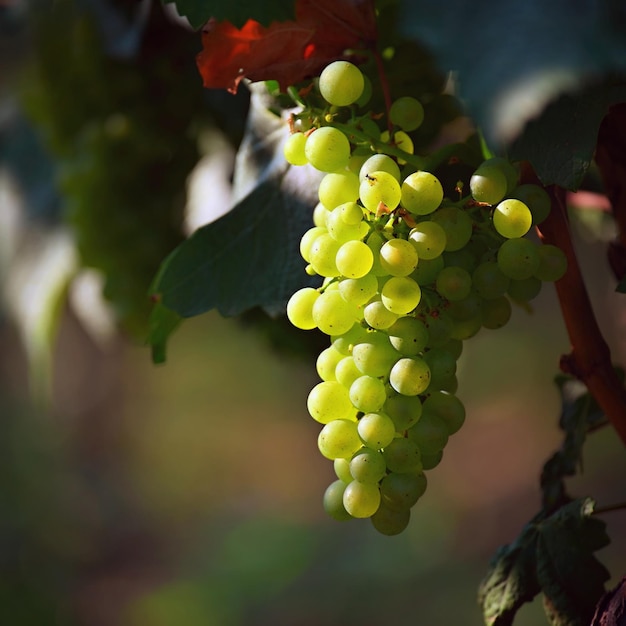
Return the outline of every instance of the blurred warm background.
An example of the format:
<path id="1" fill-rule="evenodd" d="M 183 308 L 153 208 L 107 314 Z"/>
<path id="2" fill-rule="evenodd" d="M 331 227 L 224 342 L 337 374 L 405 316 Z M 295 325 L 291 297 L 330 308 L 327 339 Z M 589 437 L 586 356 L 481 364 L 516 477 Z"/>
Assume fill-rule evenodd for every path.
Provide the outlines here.
<path id="1" fill-rule="evenodd" d="M 316 451 L 318 425 L 307 416 L 305 400 L 316 379 L 312 342 L 291 336 L 278 344 L 258 318 L 224 319 L 214 312 L 186 322 L 172 339 L 166 365 L 152 366 L 149 350 L 134 334 L 132 314 L 121 332 L 101 295 L 101 278 L 91 272 L 77 272 L 77 245 L 65 220 L 68 171 L 58 166 L 87 153 L 73 150 L 85 135 L 49 141 L 52 104 L 67 114 L 70 131 L 80 105 L 43 97 L 53 85 L 90 72 L 61 58 L 50 64 L 65 71 L 42 87 L 31 83 L 43 32 L 46 51 L 63 50 L 63 22 L 42 27 L 20 0 L 3 0 L 0 7 L 0 351 L 0 623 L 15 626 L 286 626 L 414 624 L 479 626 L 482 622 L 475 591 L 497 546 L 511 541 L 540 506 L 538 479 L 543 463 L 560 444 L 558 395 L 552 380 L 568 344 L 553 289 L 545 285 L 530 314 L 520 308 L 504 330 L 484 331 L 467 343 L 459 365 L 459 395 L 467 405 L 467 424 L 451 439 L 405 534 L 391 538 L 378 535 L 366 520 L 342 524 L 326 518 L 321 506 L 322 491 L 333 478 L 332 466 Z M 204 94 L 197 84 L 185 105 L 208 111 L 195 141 L 198 153 L 186 220 L 179 233 L 215 216 L 202 214 L 202 188 L 228 201 L 228 179 L 239 128 L 218 117 L 227 109 L 244 120 L 246 103 Z M 111 27 L 84 31 L 121 64 L 128 63 L 152 28 L 176 41 L 179 61 L 191 77 L 198 36 L 163 15 L 159 5 L 141 2 L 130 10 L 121 3 L 87 0 L 74 6 Z M 626 309 L 607 270 L 604 249 L 612 228 L 601 211 L 577 210 L 574 233 L 597 315 L 618 363 L 626 364 Z M 601 507 L 625 501 L 626 456 L 617 438 L 607 427 L 588 440 L 583 473 L 568 485 L 573 495 L 594 497 Z M 626 570 L 626 510 L 603 515 L 614 543 L 599 554 L 617 582 Z M 539 600 L 519 612 L 517 626 L 545 624 Z M 127 119 L 106 113 L 105 132 L 123 134 Z M 158 180 L 131 174 L 132 181 L 148 197 Z M 98 102 L 114 88 L 104 75 L 95 87 Z M 116 32 L 111 7 L 127 19 Z M 120 239 L 120 257 L 128 244 Z"/>

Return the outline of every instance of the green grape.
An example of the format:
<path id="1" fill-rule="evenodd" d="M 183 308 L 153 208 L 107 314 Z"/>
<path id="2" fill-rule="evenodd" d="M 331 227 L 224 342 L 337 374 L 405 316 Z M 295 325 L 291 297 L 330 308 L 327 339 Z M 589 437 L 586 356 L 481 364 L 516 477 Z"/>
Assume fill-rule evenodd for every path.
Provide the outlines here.
<path id="1" fill-rule="evenodd" d="M 383 449 L 383 455 L 388 469 L 391 472 L 405 473 L 406 472 L 418 472 L 422 470 L 420 450 L 414 442 L 404 437 L 396 437 L 390 444 Z"/>
<path id="2" fill-rule="evenodd" d="M 463 341 L 451 338 L 445 343 L 439 347 L 453 355 L 454 359 L 458 361 L 463 351 Z"/>
<path id="3" fill-rule="evenodd" d="M 353 479 L 350 470 L 350 460 L 345 458 L 338 458 L 333 461 L 333 467 L 336 475 L 342 482 L 346 484 L 350 483 Z"/>
<path id="4" fill-rule="evenodd" d="M 382 171 L 375 171 L 366 176 L 360 184 L 359 191 L 359 196 L 362 203 L 370 212 L 376 213 L 381 203 L 390 210 L 394 210 L 398 205 L 400 201 L 401 193 L 400 184 L 393 175 L 388 172 Z"/>
<path id="5" fill-rule="evenodd" d="M 528 278 L 519 280 L 511 280 L 506 294 L 513 300 L 517 302 L 528 302 L 538 296 L 541 291 L 543 283 L 539 279 L 534 276 Z"/>
<path id="6" fill-rule="evenodd" d="M 325 381 L 315 385 L 308 395 L 307 406 L 310 415 L 319 423 L 326 424 L 334 420 L 349 418 L 354 412 L 354 408 L 350 400 L 348 390 L 337 381 Z"/>
<path id="7" fill-rule="evenodd" d="M 325 233 L 318 236 L 314 239 L 308 251 L 308 259 L 307 259 L 317 274 L 326 277 L 334 277 L 339 275 L 339 271 L 336 265 L 336 256 L 341 244 L 329 234 Z"/>
<path id="8" fill-rule="evenodd" d="M 424 119 L 424 110 L 422 104 L 415 98 L 409 96 L 405 96 L 399 98 L 392 103 L 389 113 L 390 119 L 393 124 L 400 127 L 404 131 L 409 132 L 417 129 L 422 123 Z"/>
<path id="9" fill-rule="evenodd" d="M 326 219 L 326 227 L 330 236 L 339 243 L 344 243 L 348 241 L 359 240 L 363 239 L 369 231 L 369 225 L 361 219 L 361 220 L 355 223 L 351 223 L 345 219 L 354 206 L 359 212 L 362 209 L 355 203 L 347 203 L 337 207 L 330 212 Z"/>
<path id="10" fill-rule="evenodd" d="M 399 511 L 408 510 L 415 505 L 421 496 L 425 493 L 427 486 L 427 481 L 425 475 L 421 472 L 399 473 L 393 471 L 384 477 L 380 484 L 381 502 L 388 508 Z M 420 456 L 420 468 L 421 466 L 421 454 Z"/>
<path id="11" fill-rule="evenodd" d="M 305 330 L 315 329 L 317 325 L 313 319 L 312 312 L 313 306 L 320 295 L 319 291 L 310 287 L 305 287 L 295 292 L 290 298 L 287 304 L 287 316 L 290 322 L 296 327 Z"/>
<path id="12" fill-rule="evenodd" d="M 305 152 L 306 135 L 301 132 L 295 132 L 289 136 L 285 142 L 283 149 L 285 159 L 290 165 L 299 166 L 306 165 L 308 162 Z"/>
<path id="13" fill-rule="evenodd" d="M 469 241 L 472 235 L 473 229 L 472 221 L 468 214 L 456 207 L 451 206 L 447 206 L 439 209 L 432 214 L 431 220 L 439 224 L 445 232 L 446 236 L 446 251 L 454 251 L 459 250 L 465 246 Z"/>
<path id="14" fill-rule="evenodd" d="M 430 221 L 424 221 L 416 225 L 409 233 L 409 240 L 415 248 L 420 260 L 432 260 L 441 255 L 445 249 L 447 241 L 445 231 L 438 223 Z"/>
<path id="15" fill-rule="evenodd" d="M 370 448 L 378 450 L 387 446 L 395 438 L 396 429 L 392 420 L 387 414 L 379 412 L 377 413 L 368 413 L 361 417 L 357 425 L 357 430 L 360 437 L 364 444 Z"/>
<path id="16" fill-rule="evenodd" d="M 392 387 L 400 394 L 410 396 L 414 396 L 423 393 L 428 388 L 431 378 L 430 370 L 427 363 L 421 358 L 417 356 L 413 357 L 404 357 L 399 359 L 393 366 L 389 374 L 389 380 Z"/>
<path id="17" fill-rule="evenodd" d="M 513 238 L 505 241 L 501 246 L 497 254 L 497 263 L 502 272 L 511 279 L 520 280 L 528 278 L 534 275 L 538 268 L 540 263 L 540 258 L 537 245 L 525 238 Z"/>
<path id="18" fill-rule="evenodd" d="M 378 483 L 386 473 L 386 464 L 382 453 L 375 449 L 364 447 L 357 451 L 353 456 L 350 462 L 350 472 L 354 480 L 364 483 Z"/>
<path id="19" fill-rule="evenodd" d="M 320 202 L 314 207 L 313 216 L 313 220 L 314 226 L 318 227 L 322 227 L 326 230 L 326 221 L 330 211 L 324 207 L 324 205 Z"/>
<path id="20" fill-rule="evenodd" d="M 335 371 L 335 379 L 345 387 L 349 389 L 353 382 L 358 378 L 362 376 L 362 374 L 355 364 L 352 356 L 346 356 L 338 362 Z"/>
<path id="21" fill-rule="evenodd" d="M 482 310 L 475 315 L 466 319 L 458 320 L 453 319 L 453 323 L 450 338 L 458 340 L 466 340 L 476 335 L 481 329 L 483 324 L 482 315 Z"/>
<path id="22" fill-rule="evenodd" d="M 422 413 L 422 403 L 418 395 L 410 396 L 396 394 L 390 396 L 387 400 L 383 408 L 384 413 L 391 419 L 397 432 L 403 432 L 420 420 Z"/>
<path id="23" fill-rule="evenodd" d="M 478 294 L 485 299 L 490 299 L 499 297 L 505 294 L 510 282 L 509 277 L 504 274 L 500 269 L 497 263 L 493 261 L 489 261 L 480 264 L 474 271 L 472 275 L 472 283 Z"/>
<path id="24" fill-rule="evenodd" d="M 375 412 L 381 409 L 385 402 L 387 397 L 384 383 L 380 379 L 366 375 L 362 375 L 353 382 L 349 389 L 349 397 L 354 407 L 365 413 L 370 413 Z"/>
<path id="25" fill-rule="evenodd" d="M 483 301 L 482 308 L 482 325 L 488 329 L 497 329 L 506 325 L 511 318 L 512 310 L 510 302 L 505 296 L 497 298 Z"/>
<path id="26" fill-rule="evenodd" d="M 513 199 L 507 199 L 499 203 L 494 210 L 493 215 L 493 225 L 497 232 L 504 237 L 509 238 L 522 237 L 527 233 L 531 226 L 532 222 L 532 216 L 530 210 L 524 203 L 519 200 Z"/>
<path id="27" fill-rule="evenodd" d="M 378 288 L 378 282 L 376 277 L 371 274 L 367 274 L 359 278 L 344 278 L 339 282 L 338 289 L 342 296 L 346 301 L 359 306 L 363 305 L 372 299 L 376 295 Z"/>
<path id="28" fill-rule="evenodd" d="M 512 193 L 512 197 L 522 201 L 529 207 L 532 215 L 532 224 L 535 225 L 541 224 L 548 216 L 551 210 L 551 201 L 547 192 L 540 186 L 532 184 L 525 184 L 517 187 Z"/>
<path id="29" fill-rule="evenodd" d="M 355 65 L 347 61 L 339 60 L 331 63 L 321 72 L 318 83 L 320 92 L 323 98 L 332 105 L 339 106 L 347 106 L 357 101 L 362 94 L 364 89 L 365 83 L 363 75 L 360 69 Z"/>
<path id="30" fill-rule="evenodd" d="M 336 381 L 336 376 L 335 371 L 338 364 L 345 357 L 340 353 L 331 345 L 322 351 L 318 356 L 316 362 L 316 370 L 322 381 Z"/>
<path id="31" fill-rule="evenodd" d="M 359 181 L 362 182 L 369 176 L 374 174 L 374 172 L 383 171 L 391 174 L 399 183 L 401 178 L 400 169 L 396 162 L 390 156 L 383 154 L 375 154 L 366 159 L 359 170 Z"/>
<path id="32" fill-rule="evenodd" d="M 353 305 L 345 301 L 337 290 L 327 290 L 319 296 L 313 305 L 312 312 L 313 319 L 317 327 L 324 333 L 330 335 L 341 335 L 349 331 L 358 319 L 358 309 Z"/>
<path id="33" fill-rule="evenodd" d="M 347 202 L 337 206 L 338 213 L 342 220 L 344 222 L 349 225 L 361 225 L 364 216 L 362 208 L 355 202 Z"/>
<path id="34" fill-rule="evenodd" d="M 406 315 L 415 309 L 419 304 L 421 297 L 421 288 L 411 277 L 391 277 L 384 285 L 381 291 L 381 299 L 387 309 L 399 315 Z"/>
<path id="35" fill-rule="evenodd" d="M 475 292 L 471 291 L 468 296 L 460 300 L 450 302 L 447 312 L 454 321 L 463 321 L 474 317 L 480 314 L 482 302 L 483 299 Z"/>
<path id="36" fill-rule="evenodd" d="M 377 277 L 382 276 L 388 276 L 387 272 L 382 267 L 380 261 L 380 250 L 386 241 L 379 232 L 374 231 L 367 237 L 366 241 L 367 245 L 371 248 L 374 256 L 374 263 L 370 273 Z"/>
<path id="37" fill-rule="evenodd" d="M 418 263 L 418 255 L 416 250 L 412 243 L 404 239 L 392 239 L 383 244 L 379 253 L 379 257 L 381 266 L 390 276 L 407 276 L 412 273 Z"/>
<path id="38" fill-rule="evenodd" d="M 398 315 L 388 310 L 380 299 L 376 299 L 366 305 L 363 311 L 365 320 L 369 326 L 377 330 L 386 330 L 398 320 Z"/>
<path id="39" fill-rule="evenodd" d="M 358 435 L 356 421 L 341 419 L 337 419 L 331 421 L 324 425 L 318 437 L 318 447 L 322 455 L 330 460 L 338 458 L 344 458 L 349 459 L 356 451 L 363 446 Z"/>
<path id="40" fill-rule="evenodd" d="M 390 370 L 400 355 L 392 346 L 387 335 L 380 331 L 372 331 L 365 340 L 355 345 L 352 350 L 352 355 L 357 366 L 362 373 L 366 375 L 376 377 L 387 376 Z"/>
<path id="41" fill-rule="evenodd" d="M 449 436 L 448 429 L 445 422 L 435 414 L 424 411 L 418 421 L 408 429 L 407 434 L 410 440 L 414 441 L 419 448 L 422 454 L 422 458 L 429 455 L 433 455 L 442 450 L 446 446 Z"/>
<path id="42" fill-rule="evenodd" d="M 305 261 L 310 262 L 310 255 L 313 244 L 318 237 L 328 234 L 328 230 L 324 227 L 318 226 L 314 226 L 305 232 L 300 241 L 300 254 Z"/>
<path id="43" fill-rule="evenodd" d="M 412 317 L 400 317 L 393 325 L 388 328 L 388 333 L 391 345 L 403 356 L 415 356 L 424 350 L 428 341 L 428 330 L 422 321 Z"/>
<path id="44" fill-rule="evenodd" d="M 439 256 L 431 260 L 427 259 L 420 259 L 416 268 L 410 277 L 414 279 L 420 286 L 430 285 L 434 283 L 439 273 L 444 268 L 444 260 L 442 256 Z"/>
<path id="45" fill-rule="evenodd" d="M 327 209 L 332 211 L 336 207 L 342 204 L 356 202 L 359 196 L 359 180 L 355 173 L 348 170 L 327 173 L 320 182 L 318 190 L 318 196 L 320 201 Z"/>
<path id="46" fill-rule="evenodd" d="M 326 513 L 332 518 L 337 521 L 346 521 L 352 519 L 352 517 L 346 510 L 343 503 L 343 497 L 346 487 L 346 483 L 340 480 L 337 480 L 330 484 L 325 491 L 323 497 L 323 507 Z"/>
<path id="47" fill-rule="evenodd" d="M 363 242 L 359 240 L 354 240 L 343 243 L 337 252 L 335 262 L 337 268 L 341 275 L 346 277 L 355 279 L 364 277 L 371 270 L 373 263 L 373 254 L 371 249 Z"/>
<path id="48" fill-rule="evenodd" d="M 496 167 L 486 167 L 480 166 L 470 178 L 470 191 L 475 201 L 492 205 L 497 204 L 505 197 L 507 190 L 507 181 L 504 173 Z"/>
<path id="49" fill-rule="evenodd" d="M 440 348 L 435 348 L 426 352 L 423 357 L 429 368 L 431 375 L 431 389 L 438 388 L 439 384 L 455 375 L 457 366 L 456 361 L 452 354 Z"/>
<path id="50" fill-rule="evenodd" d="M 360 343 L 369 339 L 370 335 L 370 331 L 359 323 L 355 323 L 347 332 L 337 335 L 331 336 L 332 345 L 337 351 L 346 356 L 351 355 L 354 345 Z"/>
<path id="51" fill-rule="evenodd" d="M 316 129 L 308 135 L 305 146 L 305 154 L 310 164 L 315 168 L 323 172 L 334 172 L 347 167 L 350 157 L 350 144 L 346 136 L 340 131 L 334 127 L 327 126 Z"/>
<path id="52" fill-rule="evenodd" d="M 433 454 L 422 454 L 422 463 L 423 471 L 434 469 L 441 461 L 443 457 L 443 449 L 438 452 Z"/>
<path id="53" fill-rule="evenodd" d="M 464 423 L 465 417 L 465 409 L 461 401 L 455 395 L 441 391 L 435 391 L 423 402 L 423 410 L 427 413 L 433 413 L 442 419 L 446 425 L 449 435 L 456 433 Z"/>
<path id="54" fill-rule="evenodd" d="M 441 312 L 437 312 L 436 316 L 431 313 L 424 321 L 426 325 L 429 335 L 427 346 L 429 348 L 435 348 L 443 345 L 450 340 L 454 324 L 451 317 Z"/>
<path id="55" fill-rule="evenodd" d="M 370 518 L 372 524 L 377 531 L 384 535 L 389 536 L 397 535 L 404 531 L 409 524 L 411 513 L 409 509 L 398 511 L 389 508 L 381 502 L 379 508 Z"/>
<path id="56" fill-rule="evenodd" d="M 539 265 L 534 275 L 536 277 L 542 281 L 549 282 L 553 282 L 558 280 L 563 277 L 567 269 L 567 259 L 563 251 L 556 246 L 548 244 L 543 244 L 538 251 L 540 260 Z"/>
<path id="57" fill-rule="evenodd" d="M 481 164 L 480 168 L 494 167 L 499 169 L 504 175 L 507 182 L 507 194 L 510 194 L 514 190 L 518 183 L 519 175 L 518 169 L 508 160 L 502 157 L 493 157 L 488 159 Z"/>
<path id="58" fill-rule="evenodd" d="M 454 301 L 461 300 L 467 297 L 470 293 L 472 282 L 471 275 L 461 267 L 451 266 L 441 270 L 437 277 L 435 285 L 437 292 L 442 296 L 450 301 Z"/>
<path id="59" fill-rule="evenodd" d="M 467 272 L 472 273 L 479 263 L 471 250 L 469 244 L 459 250 L 453 251 L 445 251 L 442 255 L 446 267 L 454 266 L 464 268 Z"/>
<path id="60" fill-rule="evenodd" d="M 343 497 L 343 502 L 346 509 L 354 518 L 365 518 L 370 517 L 376 512 L 380 505 L 380 491 L 378 485 L 369 483 L 362 483 L 355 480 L 347 485 Z"/>
<path id="61" fill-rule="evenodd" d="M 422 171 L 417 171 L 407 176 L 402 183 L 401 190 L 401 205 L 409 212 L 416 215 L 427 215 L 433 213 L 440 205 L 443 199 L 444 195 L 443 187 L 437 177 L 428 172 Z"/>

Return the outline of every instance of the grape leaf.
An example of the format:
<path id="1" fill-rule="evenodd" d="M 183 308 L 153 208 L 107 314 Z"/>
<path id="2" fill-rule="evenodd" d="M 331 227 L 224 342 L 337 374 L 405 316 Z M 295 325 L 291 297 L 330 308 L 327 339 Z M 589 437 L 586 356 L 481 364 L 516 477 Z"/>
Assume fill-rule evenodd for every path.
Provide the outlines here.
<path id="1" fill-rule="evenodd" d="M 537 577 L 544 596 L 544 607 L 551 626 L 584 626 L 590 623 L 597 603 L 605 592 L 604 584 L 610 577 L 609 571 L 593 556 L 593 552 L 606 546 L 610 541 L 606 533 L 604 521 L 591 517 L 593 510 L 593 501 L 588 498 L 574 501 L 563 507 L 539 524 L 536 549 L 537 569 Z"/>
<path id="2" fill-rule="evenodd" d="M 237 26 L 242 26 L 247 20 L 252 18 L 262 24 L 267 25 L 276 20 L 289 20 L 294 18 L 294 8 L 295 0 L 251 0 L 232 2 L 224 2 L 220 0 L 162 0 L 167 4 L 171 3 L 175 4 L 179 14 L 187 18 L 193 28 L 199 28 L 212 18 L 222 21 L 228 21 Z"/>
<path id="3" fill-rule="evenodd" d="M 532 522 L 527 524 L 516 541 L 509 545 L 501 546 L 496 553 L 490 564 L 490 568 L 479 589 L 479 603 L 482 607 L 485 623 L 489 626 L 511 626 L 516 613 L 523 604 L 531 601 L 538 594 L 540 590 L 535 571 L 535 548 L 537 537 L 537 530 Z"/>
<path id="4" fill-rule="evenodd" d="M 372 0 L 296 0 L 296 20 L 273 23 L 266 27 L 251 18 L 238 28 L 226 21 L 211 20 L 202 33 L 203 51 L 197 55 L 197 64 L 205 87 L 226 89 L 235 94 L 242 79 L 247 78 L 253 81 L 276 80 L 283 90 L 319 72 L 329 62 L 342 56 L 347 48 L 357 47 L 375 39 L 375 17 Z"/>
<path id="5" fill-rule="evenodd" d="M 535 0 L 468 3 L 464 0 L 450 0 L 444 3 L 434 3 L 423 0 L 401 0 L 400 26 L 406 34 L 428 45 L 437 58 L 442 69 L 455 71 L 460 95 L 490 144 L 501 147 L 517 136 L 525 123 L 566 88 L 571 90 L 594 78 L 626 72 L 626 4 L 615 0 L 596 0 L 577 4 L 574 11 L 570 0 Z M 566 144 L 560 147 L 566 158 L 571 150 Z"/>
<path id="6" fill-rule="evenodd" d="M 538 118 L 531 120 L 510 148 L 510 157 L 514 160 L 526 160 L 530 162 L 544 185 L 555 184 L 573 191 L 577 190 L 591 163 L 596 145 L 600 124 L 612 104 L 626 101 L 626 84 L 593 85 L 576 94 L 564 94 L 547 106 Z"/>

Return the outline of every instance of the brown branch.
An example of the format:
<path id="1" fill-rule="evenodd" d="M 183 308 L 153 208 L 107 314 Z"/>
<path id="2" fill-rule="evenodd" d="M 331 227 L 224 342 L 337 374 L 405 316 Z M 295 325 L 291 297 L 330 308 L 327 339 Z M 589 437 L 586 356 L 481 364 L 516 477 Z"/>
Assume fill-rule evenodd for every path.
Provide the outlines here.
<path id="1" fill-rule="evenodd" d="M 598 326 L 574 250 L 570 234 L 566 211 L 565 190 L 557 187 L 547 188 L 552 200 L 552 211 L 538 230 L 540 236 L 545 243 L 555 245 L 562 249 L 567 258 L 568 264 L 567 272 L 555 285 L 564 320 L 573 349 L 570 354 L 562 358 L 561 367 L 565 372 L 575 376 L 584 383 L 623 441 L 626 446 L 626 392 L 612 366 L 609 348 Z"/>

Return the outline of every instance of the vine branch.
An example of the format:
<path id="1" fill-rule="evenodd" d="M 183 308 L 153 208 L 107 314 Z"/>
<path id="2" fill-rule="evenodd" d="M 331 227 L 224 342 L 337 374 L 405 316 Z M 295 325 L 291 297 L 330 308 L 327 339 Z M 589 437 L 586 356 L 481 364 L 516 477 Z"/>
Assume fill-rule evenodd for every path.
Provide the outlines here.
<path id="1" fill-rule="evenodd" d="M 626 446 L 626 391 L 612 366 L 609 348 L 598 326 L 582 276 L 572 243 L 566 211 L 565 190 L 558 187 L 547 188 L 552 200 L 552 210 L 549 216 L 538 229 L 540 237 L 545 243 L 555 245 L 562 249 L 567 258 L 568 264 L 567 272 L 555 285 L 563 317 L 572 346 L 571 353 L 562 357 L 561 367 L 563 371 L 576 377 L 584 383 L 617 432 Z"/>

